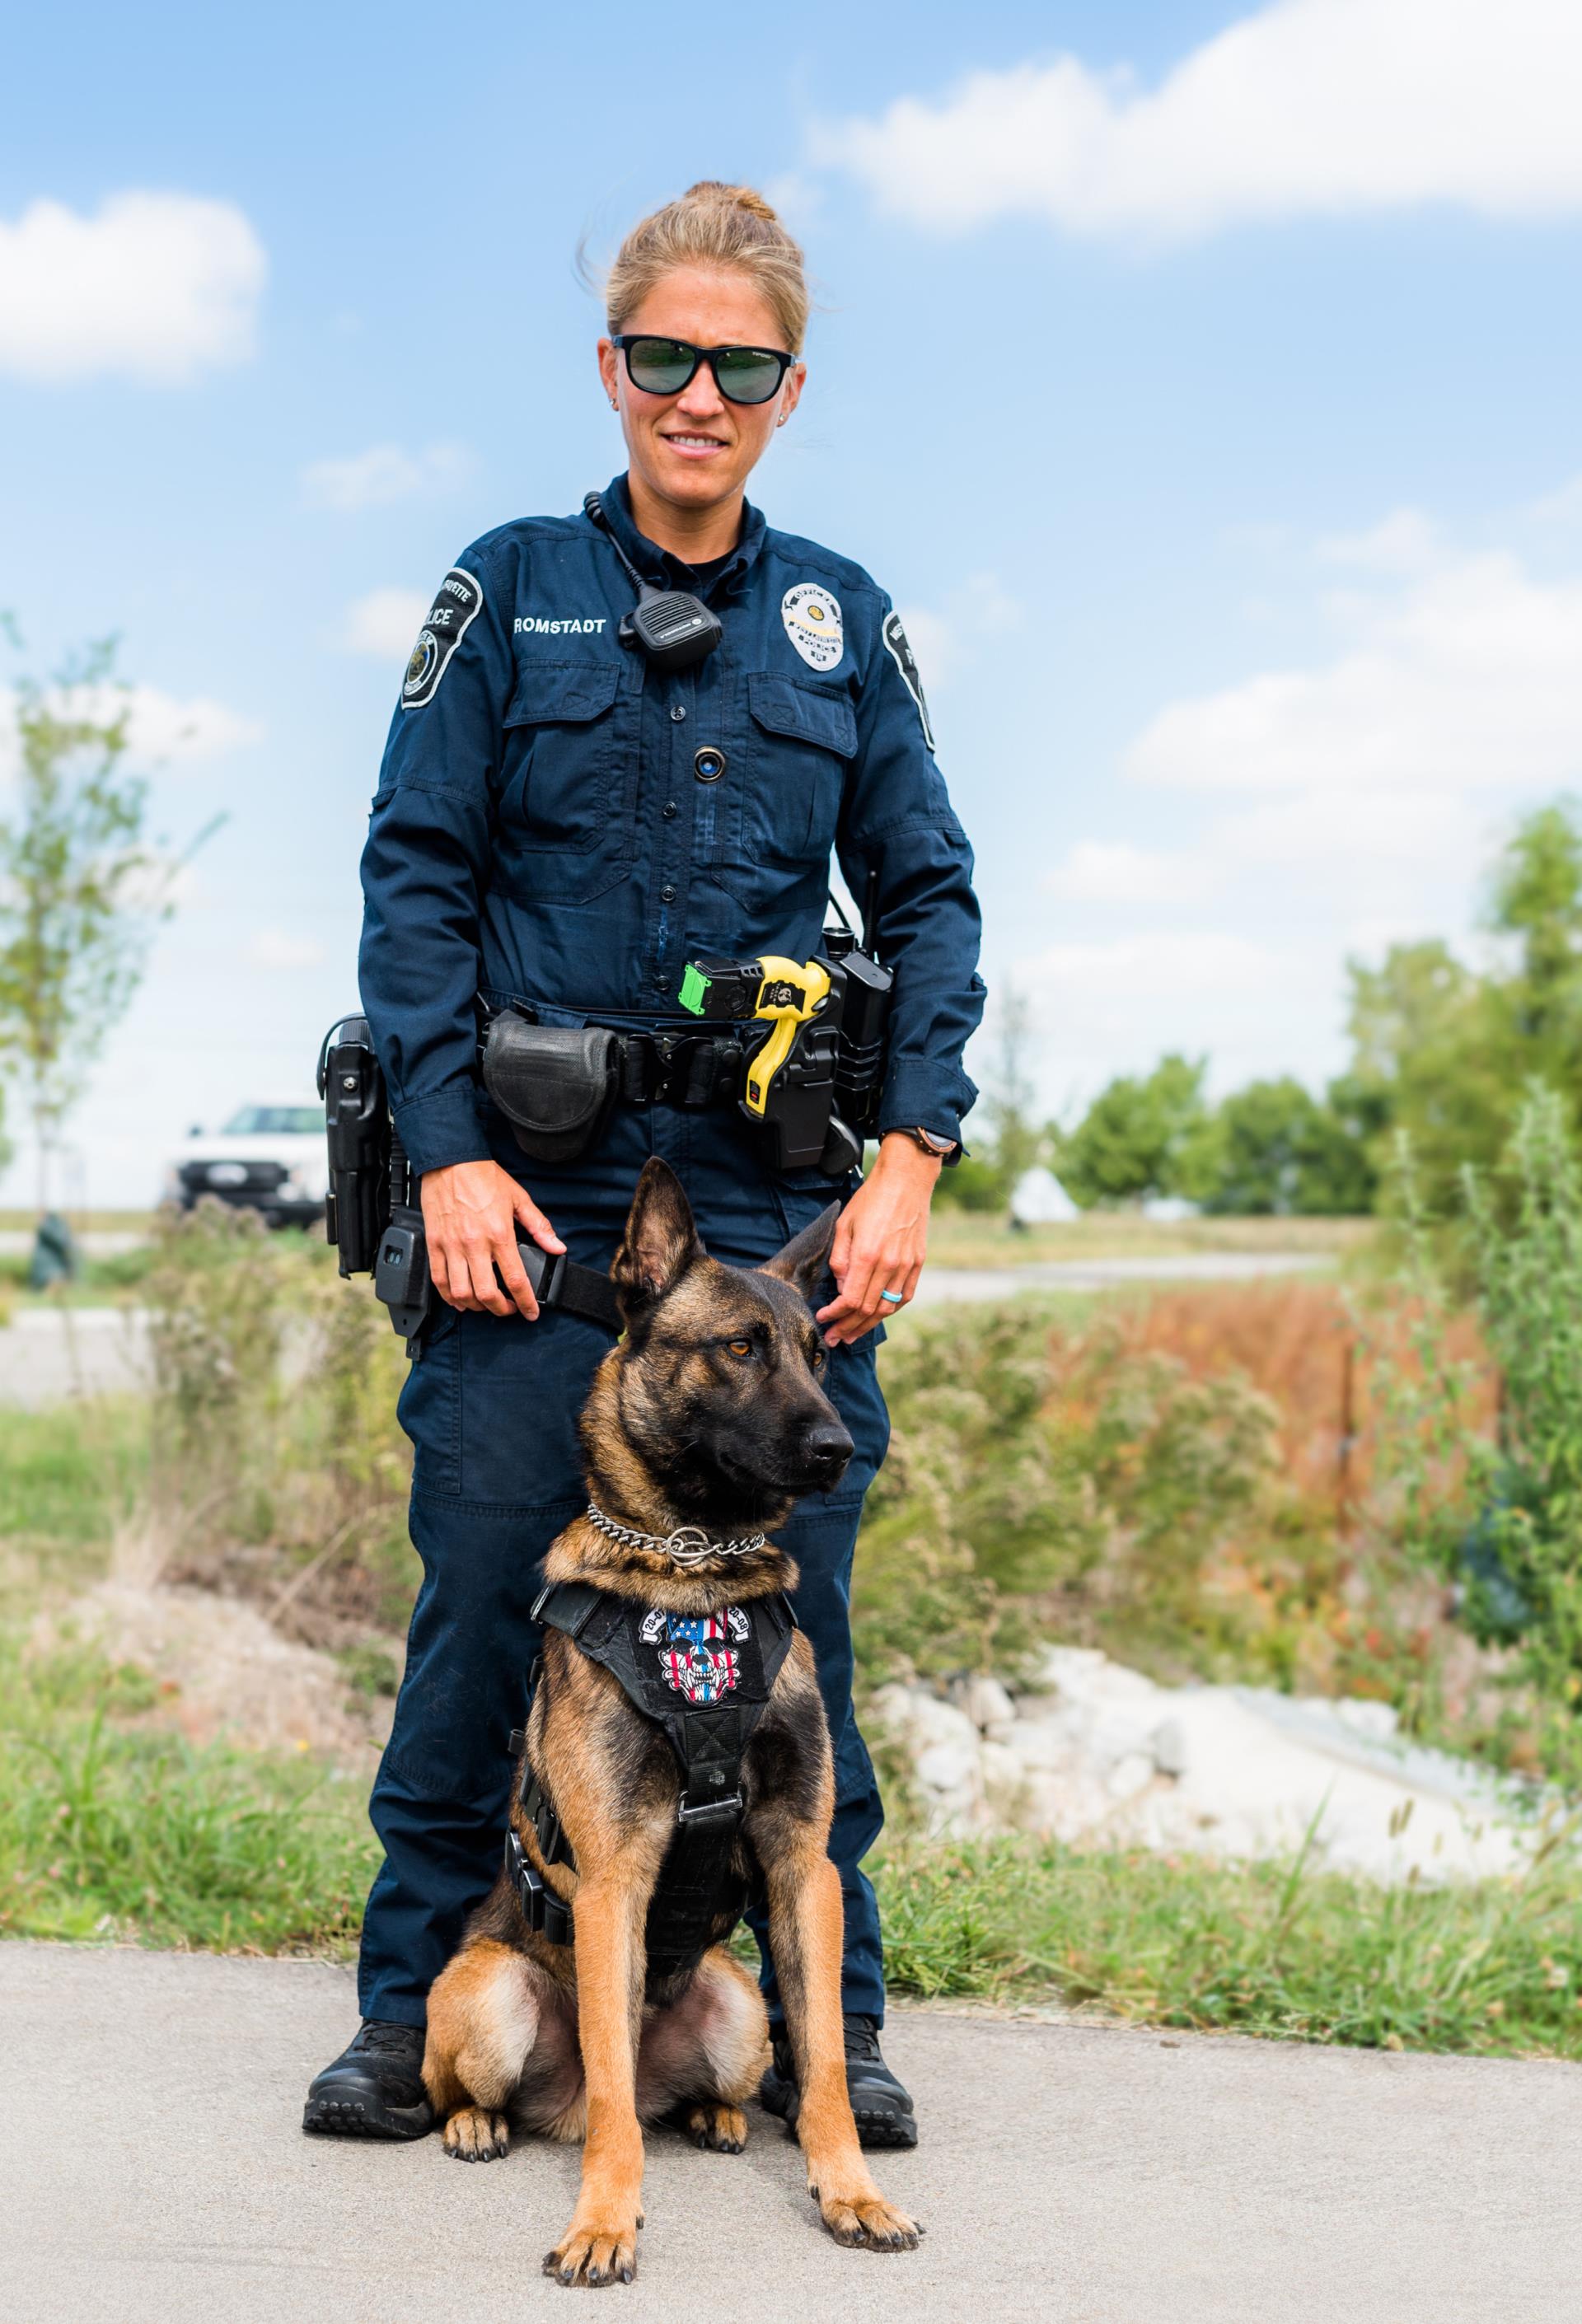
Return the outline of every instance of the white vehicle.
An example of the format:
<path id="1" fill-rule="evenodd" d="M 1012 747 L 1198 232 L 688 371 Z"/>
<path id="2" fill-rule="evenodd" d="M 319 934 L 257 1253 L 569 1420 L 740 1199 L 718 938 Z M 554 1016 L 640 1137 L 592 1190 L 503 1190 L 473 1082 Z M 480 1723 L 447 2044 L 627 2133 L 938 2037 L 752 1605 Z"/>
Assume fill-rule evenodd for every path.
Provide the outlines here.
<path id="1" fill-rule="evenodd" d="M 324 1108 L 319 1101 L 291 1098 L 242 1106 L 217 1133 L 195 1129 L 166 1172 L 162 1200 L 188 1211 L 206 1194 L 235 1206 L 257 1209 L 270 1226 L 309 1226 L 323 1221 L 328 1184 L 328 1164 Z"/>

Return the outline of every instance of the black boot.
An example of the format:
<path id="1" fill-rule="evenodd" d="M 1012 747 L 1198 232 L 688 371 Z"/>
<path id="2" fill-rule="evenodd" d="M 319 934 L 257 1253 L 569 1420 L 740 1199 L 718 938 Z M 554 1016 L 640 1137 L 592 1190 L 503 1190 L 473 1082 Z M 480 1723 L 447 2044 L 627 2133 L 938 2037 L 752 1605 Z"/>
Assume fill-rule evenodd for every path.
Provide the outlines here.
<path id="1" fill-rule="evenodd" d="M 918 2143 L 912 2099 L 885 2063 L 881 2053 L 875 2021 L 865 2014 L 847 2013 L 843 2017 L 848 2090 L 860 2143 L 865 2148 L 913 2148 Z M 760 2098 L 765 2109 L 794 2127 L 800 2102 L 789 2037 L 782 2025 L 772 2032 L 772 2062 L 761 2080 Z"/>
<path id="2" fill-rule="evenodd" d="M 302 2119 L 305 2132 L 373 2138 L 412 2139 L 426 2135 L 433 2126 L 434 2116 L 420 2075 L 426 2037 L 422 2029 L 368 2018 L 347 2049 L 312 2080 Z"/>

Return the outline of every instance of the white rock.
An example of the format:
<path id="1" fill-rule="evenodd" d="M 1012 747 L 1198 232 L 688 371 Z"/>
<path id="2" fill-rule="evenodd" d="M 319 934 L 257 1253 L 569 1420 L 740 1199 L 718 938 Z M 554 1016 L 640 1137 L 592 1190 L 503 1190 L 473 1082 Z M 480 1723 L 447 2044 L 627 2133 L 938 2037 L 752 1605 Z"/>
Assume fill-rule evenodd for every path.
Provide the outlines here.
<path id="1" fill-rule="evenodd" d="M 1111 1766 L 1106 1779 L 1106 1788 L 1112 1799 L 1127 1800 L 1144 1789 L 1154 1779 L 1155 1768 L 1152 1757 L 1143 1751 L 1126 1753 Z"/>
<path id="2" fill-rule="evenodd" d="M 981 1774 L 975 1734 L 971 1748 L 951 1740 L 931 1743 L 916 1757 L 915 1769 L 918 1779 L 929 1789 L 940 1793 L 974 1790 Z"/>
<path id="3" fill-rule="evenodd" d="M 1009 1693 L 1001 1682 L 990 1675 L 975 1674 L 962 1684 L 959 1698 L 960 1707 L 979 1730 L 985 1732 L 1011 1725 L 1015 1720 L 1015 1707 Z"/>
<path id="4" fill-rule="evenodd" d="M 1152 1747 L 1153 1766 L 1160 1775 L 1178 1778 L 1185 1774 L 1189 1763 L 1184 1732 L 1180 1720 L 1172 1717 L 1162 1720 L 1153 1732 Z"/>

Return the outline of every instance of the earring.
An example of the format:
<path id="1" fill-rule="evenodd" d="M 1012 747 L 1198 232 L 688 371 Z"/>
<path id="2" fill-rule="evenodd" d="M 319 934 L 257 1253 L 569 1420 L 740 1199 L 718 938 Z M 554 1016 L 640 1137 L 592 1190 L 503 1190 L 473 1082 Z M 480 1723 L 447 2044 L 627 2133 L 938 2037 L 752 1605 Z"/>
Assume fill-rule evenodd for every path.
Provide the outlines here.
<path id="1" fill-rule="evenodd" d="M 618 411 L 619 409 L 618 399 L 612 397 L 610 401 L 610 407 L 613 411 Z"/>

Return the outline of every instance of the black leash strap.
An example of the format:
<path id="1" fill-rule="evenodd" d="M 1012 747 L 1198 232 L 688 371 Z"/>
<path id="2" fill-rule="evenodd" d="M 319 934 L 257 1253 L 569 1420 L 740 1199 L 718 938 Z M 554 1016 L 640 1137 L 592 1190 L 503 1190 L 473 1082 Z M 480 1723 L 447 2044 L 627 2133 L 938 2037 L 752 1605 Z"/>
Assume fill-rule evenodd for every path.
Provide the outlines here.
<path id="1" fill-rule="evenodd" d="M 613 1285 L 607 1276 L 573 1261 L 567 1254 L 546 1252 L 534 1244 L 519 1242 L 518 1249 L 527 1277 L 541 1308 L 560 1309 L 601 1325 L 619 1337 L 625 1326 Z"/>

